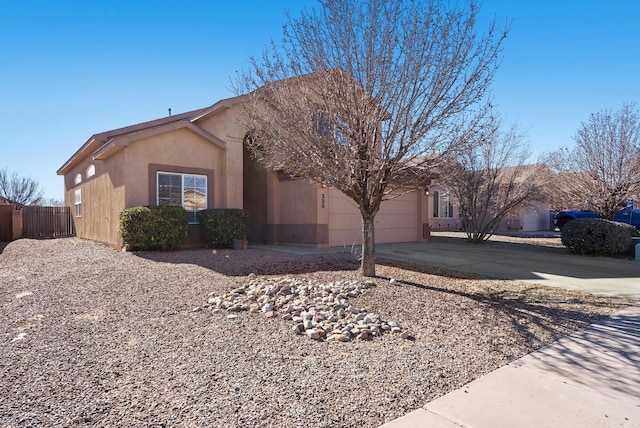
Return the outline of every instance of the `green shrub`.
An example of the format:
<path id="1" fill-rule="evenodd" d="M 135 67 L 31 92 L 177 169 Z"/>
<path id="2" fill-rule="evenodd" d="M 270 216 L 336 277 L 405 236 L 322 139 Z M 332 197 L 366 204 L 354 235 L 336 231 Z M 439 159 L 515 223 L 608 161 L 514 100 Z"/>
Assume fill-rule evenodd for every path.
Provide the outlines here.
<path id="1" fill-rule="evenodd" d="M 249 211 L 240 209 L 209 209 L 198 212 L 198 217 L 203 237 L 206 245 L 210 247 L 231 247 L 233 239 L 246 239 L 249 226 L 248 222 L 249 218 Z"/>
<path id="2" fill-rule="evenodd" d="M 147 206 L 125 209 L 120 215 L 119 223 L 121 237 L 128 249 L 133 251 L 156 250 L 174 250 L 182 248 L 186 240 L 188 227 L 187 213 L 184 208 L 173 206 Z"/>
<path id="3" fill-rule="evenodd" d="M 631 244 L 631 237 L 636 235 L 637 232 L 634 227 L 627 224 L 610 221 L 598 218 L 590 218 L 588 219 L 577 219 L 569 222 L 561 229 L 561 239 L 563 244 L 572 252 L 578 254 L 601 255 L 615 256 L 628 251 Z"/>

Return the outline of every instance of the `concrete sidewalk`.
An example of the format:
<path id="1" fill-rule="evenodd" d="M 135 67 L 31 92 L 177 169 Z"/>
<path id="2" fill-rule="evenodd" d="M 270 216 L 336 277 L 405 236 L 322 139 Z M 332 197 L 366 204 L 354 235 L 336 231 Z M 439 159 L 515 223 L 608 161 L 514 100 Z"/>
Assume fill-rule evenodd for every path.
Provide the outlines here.
<path id="1" fill-rule="evenodd" d="M 640 427 L 640 306 L 635 306 L 584 330 L 558 340 L 552 344 L 507 365 L 425 405 L 424 407 L 382 426 L 386 428 L 451 427 L 498 428 L 516 427 L 523 428 L 565 427 L 569 428 Z"/>

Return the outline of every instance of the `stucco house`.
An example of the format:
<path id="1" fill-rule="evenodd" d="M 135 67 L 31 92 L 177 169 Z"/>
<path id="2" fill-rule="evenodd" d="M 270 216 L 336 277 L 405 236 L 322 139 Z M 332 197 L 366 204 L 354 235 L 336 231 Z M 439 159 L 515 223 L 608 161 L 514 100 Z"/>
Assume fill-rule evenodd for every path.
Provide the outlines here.
<path id="1" fill-rule="evenodd" d="M 429 197 L 428 206 L 428 222 L 432 231 L 457 231 L 462 229 L 458 206 L 446 185 L 435 179 L 428 188 Z M 552 218 L 552 209 L 548 201 L 534 201 L 529 206 L 517 209 L 501 220 L 496 232 L 501 233 L 547 231 L 554 229 Z M 518 168 L 524 168 L 521 179 L 528 180 L 538 165 L 523 165 Z M 503 169 L 508 170 L 513 167 Z"/>
<path id="2" fill-rule="evenodd" d="M 121 247 L 118 222 L 120 213 L 127 207 L 167 204 L 184 206 L 190 216 L 189 243 L 197 245 L 199 238 L 196 211 L 208 208 L 244 208 L 250 211 L 250 241 L 320 247 L 359 244 L 361 239 L 361 218 L 355 203 L 336 190 L 289 177 L 276 171 L 267 171 L 252 160 L 243 144 L 246 131 L 237 119 L 239 98 L 228 98 L 201 109 L 92 135 L 56 172 L 64 177 L 65 203 L 74 213 L 77 236 L 105 243 L 115 247 Z M 430 208 L 429 195 L 425 188 L 413 188 L 394 199 L 383 202 L 375 223 L 375 237 L 377 243 L 422 241 L 427 238 Z"/>

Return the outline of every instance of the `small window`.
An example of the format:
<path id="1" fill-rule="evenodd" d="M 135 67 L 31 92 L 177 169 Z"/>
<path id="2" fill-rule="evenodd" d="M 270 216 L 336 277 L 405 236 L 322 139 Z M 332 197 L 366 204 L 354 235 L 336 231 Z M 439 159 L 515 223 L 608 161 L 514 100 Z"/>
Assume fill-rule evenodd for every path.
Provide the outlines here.
<path id="1" fill-rule="evenodd" d="M 158 172 L 157 177 L 157 205 L 180 206 L 184 207 L 188 215 L 188 221 L 193 224 L 197 223 L 197 213 L 201 210 L 207 209 L 207 176 L 202 175 L 182 174 Z"/>
<path id="2" fill-rule="evenodd" d="M 338 115 L 334 115 L 332 119 L 327 113 L 319 112 L 318 117 L 317 130 L 320 135 L 324 137 L 331 138 L 339 145 L 348 145 L 350 141 L 346 132 L 347 128 L 347 125 L 344 119 Z"/>
<path id="3" fill-rule="evenodd" d="M 82 215 L 82 198 L 81 189 L 77 189 L 75 192 L 75 216 L 77 217 L 81 217 Z"/>
<path id="4" fill-rule="evenodd" d="M 74 184 L 77 185 L 81 183 L 82 179 L 82 177 L 80 173 L 77 173 L 74 180 Z"/>
<path id="5" fill-rule="evenodd" d="M 86 178 L 89 178 L 95 175 L 95 166 L 94 164 L 90 164 L 87 168 L 86 173 Z"/>
<path id="6" fill-rule="evenodd" d="M 434 191 L 433 196 L 433 218 L 453 218 L 453 205 L 450 194 L 447 192 Z"/>

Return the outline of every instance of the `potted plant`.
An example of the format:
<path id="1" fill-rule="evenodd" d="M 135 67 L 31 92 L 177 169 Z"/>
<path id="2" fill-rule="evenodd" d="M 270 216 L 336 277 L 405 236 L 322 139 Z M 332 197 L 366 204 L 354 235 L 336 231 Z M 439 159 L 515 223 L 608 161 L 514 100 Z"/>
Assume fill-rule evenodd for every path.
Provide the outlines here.
<path id="1" fill-rule="evenodd" d="M 233 249 L 236 250 L 244 250 L 248 248 L 248 241 L 245 236 L 244 238 L 238 239 L 234 238 L 232 241 Z"/>

